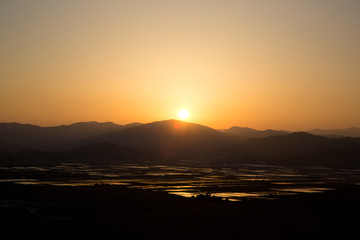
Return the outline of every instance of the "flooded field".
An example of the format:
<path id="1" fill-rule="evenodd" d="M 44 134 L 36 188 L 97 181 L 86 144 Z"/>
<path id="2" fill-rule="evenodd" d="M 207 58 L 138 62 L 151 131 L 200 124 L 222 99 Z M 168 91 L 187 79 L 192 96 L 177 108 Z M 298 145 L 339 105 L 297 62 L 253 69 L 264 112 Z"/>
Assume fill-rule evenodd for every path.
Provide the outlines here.
<path id="1" fill-rule="evenodd" d="M 96 166 L 81 164 L 60 164 L 55 166 L 39 167 L 0 167 L 0 182 L 11 182 L 19 184 L 44 184 L 58 186 L 80 186 L 103 185 L 123 185 L 131 188 L 161 191 L 185 197 L 195 197 L 199 195 L 211 196 L 232 201 L 239 201 L 250 198 L 261 198 L 272 199 L 283 195 L 308 194 L 335 190 L 337 184 L 345 183 L 355 185 L 360 185 L 360 170 L 316 168 L 291 168 L 274 166 L 241 164 L 235 165 L 224 165 L 213 167 L 209 166 L 205 167 L 180 165 L 146 165 L 133 164 L 102 166 Z"/>

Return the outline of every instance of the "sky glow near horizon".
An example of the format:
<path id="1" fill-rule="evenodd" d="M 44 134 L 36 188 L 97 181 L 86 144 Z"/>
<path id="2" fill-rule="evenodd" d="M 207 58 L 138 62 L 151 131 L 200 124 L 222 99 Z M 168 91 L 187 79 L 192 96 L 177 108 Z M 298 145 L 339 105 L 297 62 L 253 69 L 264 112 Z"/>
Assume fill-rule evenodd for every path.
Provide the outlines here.
<path id="1" fill-rule="evenodd" d="M 216 128 L 227 128 L 235 125 L 263 129 L 305 130 L 315 128 L 343 128 L 360 125 L 360 104 L 360 1 L 352 0 L 303 0 L 243 0 L 181 0 L 84 1 L 36 0 L 30 1 L 0 0 L 0 122 L 13 122 L 30 123 L 45 126 L 65 124 L 82 121 L 110 121 L 121 124 L 133 122 L 148 122 L 176 118 L 179 110 L 185 107 L 192 115 L 186 120 Z"/>

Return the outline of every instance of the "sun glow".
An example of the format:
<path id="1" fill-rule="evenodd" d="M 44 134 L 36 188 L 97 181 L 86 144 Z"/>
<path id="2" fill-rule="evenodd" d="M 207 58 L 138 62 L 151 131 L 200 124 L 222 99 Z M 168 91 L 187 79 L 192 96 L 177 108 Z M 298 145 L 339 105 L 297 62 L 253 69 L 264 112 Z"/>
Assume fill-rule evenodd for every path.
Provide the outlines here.
<path id="1" fill-rule="evenodd" d="M 178 114 L 179 118 L 183 120 L 187 119 L 189 116 L 189 112 L 185 109 L 183 109 L 179 111 Z"/>

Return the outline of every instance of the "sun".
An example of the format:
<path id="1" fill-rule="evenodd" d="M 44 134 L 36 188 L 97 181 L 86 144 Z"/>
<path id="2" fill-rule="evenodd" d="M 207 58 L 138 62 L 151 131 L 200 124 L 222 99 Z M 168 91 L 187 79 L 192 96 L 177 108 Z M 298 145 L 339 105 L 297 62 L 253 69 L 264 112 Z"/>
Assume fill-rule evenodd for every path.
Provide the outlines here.
<path id="1" fill-rule="evenodd" d="M 187 119 L 189 116 L 189 112 L 185 109 L 183 109 L 179 111 L 178 114 L 179 118 L 183 120 Z"/>

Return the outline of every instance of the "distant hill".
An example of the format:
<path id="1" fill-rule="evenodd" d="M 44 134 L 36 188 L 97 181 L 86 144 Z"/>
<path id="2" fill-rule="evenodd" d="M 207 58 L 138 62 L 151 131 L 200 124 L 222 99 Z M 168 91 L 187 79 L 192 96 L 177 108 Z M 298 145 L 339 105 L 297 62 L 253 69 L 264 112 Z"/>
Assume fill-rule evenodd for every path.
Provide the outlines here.
<path id="1" fill-rule="evenodd" d="M 261 139 L 251 140 L 253 141 L 248 141 L 243 145 L 248 149 L 250 149 L 258 153 L 276 155 L 296 154 L 305 152 L 309 152 L 321 150 L 332 146 L 328 138 L 313 135 L 303 132 L 295 132 L 285 135 L 277 136 L 273 136 Z"/>
<path id="2" fill-rule="evenodd" d="M 314 129 L 307 132 L 316 135 L 334 137 L 360 137 L 360 128 L 354 127 L 350 127 L 352 128 L 340 129 L 325 130 L 321 129 Z"/>
<path id="3" fill-rule="evenodd" d="M 74 141 L 95 136 L 117 130 L 127 127 L 108 122 L 103 123 L 93 122 L 81 122 L 69 125 L 65 125 L 52 127 L 42 127 L 28 124 L 10 123 L 0 123 L 0 140 L 9 143 L 23 145 L 24 148 L 36 148 L 45 149 L 62 145 Z"/>
<path id="4" fill-rule="evenodd" d="M 111 143 L 104 142 L 96 144 L 81 147 L 63 151 L 52 151 L 30 150 L 26 150 L 15 153 L 7 152 L 0 152 L 0 164 L 15 165 L 28 165 L 49 164 L 69 162 L 75 163 L 98 164 L 113 164 L 130 163 L 148 161 L 161 161 L 165 159 L 164 155 L 158 151 L 141 149 L 125 146 L 121 146 Z"/>
<path id="5" fill-rule="evenodd" d="M 231 136 L 233 136 L 241 140 L 245 140 L 253 138 L 263 138 L 271 136 L 284 135 L 288 134 L 290 132 L 275 130 L 270 130 L 272 129 L 264 130 L 257 130 L 245 127 L 240 127 L 234 126 L 230 128 L 222 130 L 221 131 Z"/>
<path id="6" fill-rule="evenodd" d="M 110 122 L 106 123 L 89 122 L 53 127 L 41 127 L 32 125 L 13 123 L 0 123 L 0 152 L 3 159 L 11 159 L 11 158 L 35 161 L 51 159 L 69 161 L 101 162 L 105 160 L 129 159 L 157 159 L 170 158 L 187 160 L 192 159 L 204 159 L 217 162 L 258 163 L 288 165 L 348 167 L 360 167 L 360 138 L 350 137 L 331 138 L 303 132 L 288 133 L 284 131 L 267 130 L 261 131 L 248 128 L 233 127 L 226 130 L 216 130 L 208 127 L 193 123 L 175 120 L 165 120 L 145 124 L 135 123 L 122 126 Z M 357 128 L 351 128 L 341 132 L 324 132 L 332 134 L 346 133 L 356 135 Z M 21 151 L 25 149 L 32 149 L 34 150 Z M 317 133 L 325 133 L 318 130 Z"/>
<path id="7" fill-rule="evenodd" d="M 184 156 L 197 155 L 210 152 L 216 149 L 227 146 L 234 143 L 233 139 L 222 132 L 197 124 L 175 120 L 165 120 L 139 125 L 129 128 L 122 129 L 78 142 L 77 145 L 83 145 L 107 141 L 108 142 L 140 148 L 157 150 L 169 157 L 178 156 Z"/>
<path id="8" fill-rule="evenodd" d="M 85 160 L 87 163 L 91 160 L 96 160 L 96 162 L 107 160 L 113 160 L 114 162 L 122 160 L 128 160 L 133 161 L 147 159 L 164 159 L 164 155 L 157 151 L 140 149 L 127 146 L 120 146 L 116 144 L 105 142 L 95 144 L 81 147 L 69 150 L 62 152 L 62 156 L 66 159 L 81 160 Z"/>
<path id="9" fill-rule="evenodd" d="M 342 166 L 353 167 L 360 167 L 360 138 L 336 138 L 336 139 L 318 136 L 303 132 L 297 132 L 286 135 L 266 137 L 266 138 L 249 140 L 231 147 L 224 148 L 219 155 L 224 159 L 230 160 L 233 162 L 260 163 L 289 165 L 305 165 L 303 166 L 313 165 L 338 167 Z"/>
<path id="10" fill-rule="evenodd" d="M 52 150 L 64 150 L 103 142 L 107 142 L 129 147 L 149 149 L 159 151 L 168 156 L 197 156 L 234 143 L 233 138 L 224 133 L 202 125 L 186 122 L 174 120 L 164 120 L 145 124 L 137 123 L 133 123 L 121 126 L 110 122 L 106 123 L 90 122 L 78 123 L 53 127 L 42 127 L 34 125 L 14 123 L 0 123 L 0 142 L 0 150 L 14 150 L 29 149 Z"/>

